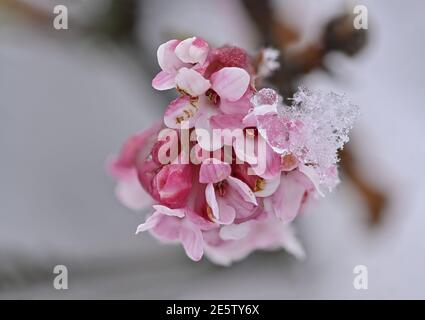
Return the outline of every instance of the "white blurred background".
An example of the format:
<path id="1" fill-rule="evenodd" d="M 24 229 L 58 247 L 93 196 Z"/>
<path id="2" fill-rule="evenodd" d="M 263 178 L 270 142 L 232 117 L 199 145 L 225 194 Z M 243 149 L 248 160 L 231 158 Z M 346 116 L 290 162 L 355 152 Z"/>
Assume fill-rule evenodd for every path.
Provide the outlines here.
<path id="1" fill-rule="evenodd" d="M 218 267 L 204 259 L 197 264 L 189 260 L 180 247 L 162 246 L 147 234 L 134 236 L 135 229 L 147 212 L 133 212 L 123 207 L 114 196 L 114 181 L 105 173 L 104 164 L 108 155 L 118 151 L 121 143 L 128 135 L 145 127 L 160 117 L 169 97 L 152 89 L 150 85 L 151 77 L 158 69 L 155 56 L 157 46 L 174 35 L 199 35 L 214 45 L 235 44 L 254 52 L 258 49 L 258 35 L 239 1 L 164 1 L 139 1 L 136 36 L 139 52 L 122 42 L 94 37 L 91 30 L 83 28 L 77 34 L 73 28 L 76 24 L 86 26 L 110 6 L 108 0 L 27 0 L 20 3 L 51 13 L 56 4 L 67 4 L 70 17 L 69 30 L 46 30 L 33 21 L 40 17 L 18 13 L 11 0 L 0 1 L 0 298 L 53 299 L 117 298 L 166 299 L 266 299 L 321 299 L 425 298 L 425 173 L 421 166 L 424 158 L 425 82 L 424 2 L 419 0 L 361 1 L 368 7 L 370 39 L 364 50 L 353 58 L 337 53 L 326 58 L 335 76 L 330 76 L 323 71 L 316 71 L 301 79 L 306 86 L 347 93 L 362 110 L 350 143 L 362 175 L 389 196 L 380 224 L 369 226 L 366 206 L 355 187 L 345 176 L 336 191 L 297 221 L 298 234 L 307 251 L 307 259 L 299 261 L 284 252 L 256 253 L 228 268 Z M 358 2 L 274 0 L 276 15 L 302 30 L 307 38 L 314 39 L 323 24 L 332 16 Z M 61 291 L 53 289 L 53 266 L 65 264 L 69 271 L 69 289 Z M 353 286 L 353 268 L 357 265 L 368 266 L 369 289 L 357 291 Z"/>

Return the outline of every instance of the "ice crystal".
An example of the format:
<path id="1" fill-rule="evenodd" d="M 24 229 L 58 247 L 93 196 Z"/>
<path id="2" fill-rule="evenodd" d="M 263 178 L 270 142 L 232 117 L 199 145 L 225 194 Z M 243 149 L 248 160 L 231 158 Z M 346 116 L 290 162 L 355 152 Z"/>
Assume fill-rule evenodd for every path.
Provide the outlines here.
<path id="1" fill-rule="evenodd" d="M 293 102 L 291 106 L 284 106 L 278 109 L 282 116 L 301 120 L 304 126 L 303 132 L 304 138 L 304 146 L 306 150 L 304 161 L 315 164 L 325 169 L 338 162 L 338 156 L 337 151 L 343 147 L 349 140 L 348 134 L 353 125 L 358 112 L 358 107 L 355 105 L 344 95 L 337 94 L 333 92 L 323 92 L 319 90 L 311 90 L 304 88 L 300 88 L 293 98 Z"/>
<path id="2" fill-rule="evenodd" d="M 281 96 L 274 90 L 269 88 L 264 88 L 259 91 L 252 97 L 251 102 L 254 106 L 269 105 L 277 106 L 282 100 Z"/>
<path id="3" fill-rule="evenodd" d="M 278 101 L 276 108 L 277 112 L 262 113 L 257 115 L 257 125 L 260 133 L 277 153 L 282 154 L 291 153 L 307 165 L 313 166 L 320 174 L 322 183 L 329 186 L 333 183 L 326 183 L 333 167 L 338 161 L 338 150 L 343 148 L 344 144 L 348 142 L 349 138 L 348 133 L 352 127 L 358 111 L 358 107 L 350 102 L 346 96 L 330 92 L 325 93 L 319 90 L 310 90 L 303 87 L 293 96 L 291 105 L 283 105 L 280 99 L 275 97 L 271 89 L 262 90 L 251 100 L 255 108 L 265 104 L 273 104 Z"/>

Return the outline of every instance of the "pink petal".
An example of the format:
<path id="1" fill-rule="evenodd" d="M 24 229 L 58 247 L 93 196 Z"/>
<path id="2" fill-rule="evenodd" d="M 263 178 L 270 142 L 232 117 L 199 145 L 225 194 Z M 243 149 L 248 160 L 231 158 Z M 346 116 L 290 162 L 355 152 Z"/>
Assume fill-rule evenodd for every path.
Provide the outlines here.
<path id="1" fill-rule="evenodd" d="M 214 220 L 218 223 L 224 225 L 229 225 L 233 223 L 236 217 L 236 213 L 235 208 L 229 205 L 226 200 L 222 198 L 218 198 L 217 200 L 219 209 L 219 218 L 215 219 Z"/>
<path id="2" fill-rule="evenodd" d="M 311 166 L 307 166 L 303 164 L 300 164 L 298 167 L 300 172 L 301 172 L 308 177 L 314 186 L 319 195 L 323 197 L 325 196 L 323 192 L 320 187 L 320 177 L 316 170 Z"/>
<path id="3" fill-rule="evenodd" d="M 164 71 L 160 71 L 154 78 L 152 81 L 152 87 L 157 90 L 167 90 L 175 87 L 175 74 L 168 73 Z"/>
<path id="4" fill-rule="evenodd" d="M 304 194 L 306 190 L 305 186 L 301 183 L 299 177 L 300 173 L 298 172 L 294 171 L 282 176 L 281 181 L 279 187 L 276 191 L 271 197 L 271 202 L 273 210 L 277 217 L 283 221 L 287 223 L 291 222 L 295 218 L 299 212 Z"/>
<path id="5" fill-rule="evenodd" d="M 110 174 L 116 178 L 119 179 L 125 178 L 131 170 L 135 168 L 138 160 L 144 160 L 149 154 L 156 141 L 156 136 L 161 127 L 161 123 L 157 122 L 146 130 L 131 136 L 125 141 L 118 156 L 107 164 L 107 168 Z"/>
<path id="6" fill-rule="evenodd" d="M 249 186 L 251 190 L 255 190 L 257 189 L 257 185 L 259 182 L 260 177 L 254 174 L 252 174 L 251 166 L 247 163 L 246 162 L 242 163 L 238 163 L 235 160 L 232 164 L 232 176 L 237 178 L 241 180 Z"/>
<path id="7" fill-rule="evenodd" d="M 267 197 L 271 195 L 278 189 L 280 182 L 281 178 L 280 175 L 278 175 L 270 179 L 264 179 L 263 183 L 264 185 L 263 189 L 254 193 L 256 197 Z"/>
<path id="8" fill-rule="evenodd" d="M 175 129 L 180 129 L 183 127 L 189 129 L 193 127 L 196 121 L 199 116 L 198 107 L 191 103 L 189 96 L 181 96 L 170 103 L 165 112 L 164 117 L 164 122 L 167 127 Z"/>
<path id="9" fill-rule="evenodd" d="M 237 129 L 242 129 L 243 127 L 242 121 L 242 117 L 240 115 L 236 114 L 232 115 L 219 113 L 219 114 L 215 115 L 210 118 L 210 124 L 213 129 L 228 129 L 232 130 Z M 243 134 L 242 130 L 240 130 L 241 132 Z"/>
<path id="10" fill-rule="evenodd" d="M 153 228 L 159 223 L 161 218 L 161 214 L 159 212 L 155 212 L 147 218 L 145 222 L 141 224 L 137 227 L 136 234 L 140 233 Z"/>
<path id="11" fill-rule="evenodd" d="M 170 216 L 174 216 L 179 218 L 183 218 L 185 215 L 185 210 L 183 209 L 172 209 L 162 205 L 153 205 L 153 208 L 158 212 L 164 215 Z"/>
<path id="12" fill-rule="evenodd" d="M 241 115 L 245 116 L 249 111 L 251 107 L 250 100 L 251 94 L 252 96 L 252 92 L 251 90 L 247 90 L 245 94 L 239 99 L 236 101 L 232 101 L 225 99 L 224 98 L 220 100 L 220 104 L 219 106 L 221 111 L 226 114 L 233 115 Z"/>
<path id="13" fill-rule="evenodd" d="M 119 181 L 115 191 L 117 198 L 127 207 L 133 210 L 141 210 L 149 206 L 152 201 L 151 197 L 147 193 L 143 188 L 140 183 L 135 170 L 133 170 L 133 174 L 127 178 Z"/>
<path id="14" fill-rule="evenodd" d="M 185 205 L 192 188 L 192 166 L 189 164 L 170 164 L 162 167 L 155 177 L 152 182 L 152 188 L 158 193 L 159 197 L 158 202 L 171 208 L 180 208 Z"/>
<path id="15" fill-rule="evenodd" d="M 295 235 L 295 231 L 291 225 L 288 225 L 286 231 L 283 235 L 281 242 L 283 248 L 293 255 L 298 259 L 304 259 L 306 255 L 303 247 Z"/>
<path id="16" fill-rule="evenodd" d="M 162 167 L 152 160 L 148 160 L 138 164 L 137 171 L 139 180 L 141 185 L 144 189 L 146 191 L 157 201 L 160 201 L 158 191 L 156 188 L 153 188 L 153 182 L 155 178 L 158 171 Z"/>
<path id="17" fill-rule="evenodd" d="M 257 126 L 260 133 L 263 137 L 273 149 L 277 153 L 281 154 L 285 153 L 290 145 L 303 145 L 304 141 L 303 128 L 303 123 L 298 120 L 292 120 L 284 117 L 276 113 L 268 113 L 261 115 L 257 115 Z"/>
<path id="18" fill-rule="evenodd" d="M 249 202 L 255 205 L 258 205 L 256 198 L 254 194 L 248 185 L 247 185 L 242 181 L 238 179 L 231 176 L 230 175 L 227 179 L 228 184 L 229 182 L 229 187 L 230 187 L 234 190 L 241 196 L 244 201 Z"/>
<path id="19" fill-rule="evenodd" d="M 249 113 L 243 118 L 243 124 L 247 127 L 256 127 L 258 123 L 257 122 L 257 117 L 258 117 L 266 115 L 270 115 L 272 116 L 277 114 L 277 109 L 276 105 L 261 105 L 250 109 Z"/>
<path id="20" fill-rule="evenodd" d="M 174 39 L 162 44 L 158 47 L 157 54 L 158 63 L 162 70 L 170 74 L 175 74 L 179 68 L 185 65 L 177 56 L 175 53 L 175 49 L 180 42 L 180 40 L 176 40 Z"/>
<path id="21" fill-rule="evenodd" d="M 248 235 L 251 229 L 252 223 L 252 221 L 247 221 L 247 222 L 236 224 L 227 225 L 220 228 L 220 230 L 219 234 L 221 239 L 226 240 L 238 240 L 243 238 Z"/>
<path id="22" fill-rule="evenodd" d="M 210 87 L 210 81 L 204 78 L 201 74 L 194 70 L 183 67 L 178 72 L 175 79 L 178 88 L 193 97 L 199 96 L 205 93 Z"/>
<path id="23" fill-rule="evenodd" d="M 252 167 L 255 173 L 263 178 L 267 179 L 271 179 L 277 176 L 280 176 L 281 170 L 281 156 L 274 151 L 266 141 L 260 136 L 258 136 L 257 139 L 261 146 L 265 146 L 260 148 L 261 152 L 258 152 L 258 165 Z M 263 153 L 265 148 L 265 154 Z"/>
<path id="24" fill-rule="evenodd" d="M 205 95 L 204 96 L 199 97 L 199 109 L 200 107 L 199 115 L 195 123 L 195 130 L 197 138 L 197 141 L 201 148 L 207 151 L 214 151 L 220 149 L 223 145 L 223 139 L 221 138 L 221 134 L 214 136 L 214 134 L 210 119 L 214 116 L 219 114 L 219 110 L 217 108 L 213 107 L 207 103 Z"/>
<path id="25" fill-rule="evenodd" d="M 199 179 L 200 183 L 216 183 L 225 179 L 230 175 L 231 171 L 231 167 L 229 164 L 213 158 L 210 158 L 203 161 L 200 168 Z"/>
<path id="26" fill-rule="evenodd" d="M 219 226 L 215 223 L 210 221 L 203 217 L 193 210 L 187 209 L 186 212 L 186 216 L 190 222 L 200 229 L 201 230 L 211 230 L 216 228 Z"/>
<path id="27" fill-rule="evenodd" d="M 209 49 L 207 42 L 200 38 L 193 37 L 187 39 L 183 41 L 178 44 L 175 50 L 176 54 L 182 62 L 194 64 L 198 63 L 202 65 L 206 61 Z"/>
<path id="28" fill-rule="evenodd" d="M 199 261 L 202 257 L 203 253 L 203 242 L 202 232 L 198 228 L 194 227 L 184 226 L 180 231 L 179 237 L 181 242 L 188 257 L 195 261 Z"/>
<path id="29" fill-rule="evenodd" d="M 235 261 L 242 259 L 255 250 L 275 250 L 282 247 L 299 257 L 303 257 L 304 252 L 291 231 L 291 225 L 284 222 L 278 219 L 272 214 L 267 214 L 265 219 L 255 221 L 250 220 L 250 231 L 244 237 L 240 238 L 236 241 L 218 241 L 213 238 L 211 243 L 206 243 L 204 249 L 205 253 L 213 262 L 224 265 L 228 265 Z M 232 228 L 233 225 L 223 227 L 220 229 Z M 230 236 L 239 236 L 240 234 L 236 232 Z"/>
<path id="30" fill-rule="evenodd" d="M 246 134 L 244 139 L 242 140 L 235 140 L 233 144 L 233 146 L 235 153 L 237 157 L 240 161 L 246 162 L 251 165 L 255 165 L 258 161 L 257 152 L 256 153 L 258 139 L 257 139 L 253 136 Z"/>
<path id="31" fill-rule="evenodd" d="M 182 228 L 182 219 L 176 217 L 168 216 L 160 214 L 160 218 L 156 225 L 150 230 L 151 234 L 157 238 L 163 241 L 174 241 L 178 240 L 181 228 Z"/>
<path id="32" fill-rule="evenodd" d="M 152 148 L 151 155 L 153 161 L 159 165 L 166 165 L 171 163 L 178 157 L 179 147 L 179 132 L 176 130 L 168 128 L 163 128 L 158 134 L 156 142 Z"/>
<path id="33" fill-rule="evenodd" d="M 226 67 L 212 74 L 211 79 L 211 85 L 214 90 L 219 94 L 220 98 L 229 100 L 230 101 L 235 101 L 241 98 L 246 91 L 249 85 L 250 81 L 250 77 L 247 71 L 241 68 L 233 67 Z"/>
<path id="34" fill-rule="evenodd" d="M 271 179 L 280 174 L 281 168 L 281 156 L 274 151 L 261 136 L 252 136 L 247 129 L 244 141 L 235 140 L 233 147 L 236 155 L 239 160 L 244 161 L 251 165 L 252 172 L 248 173 L 254 174 L 266 179 Z"/>
<path id="35" fill-rule="evenodd" d="M 299 164 L 299 163 L 298 159 L 292 154 L 290 153 L 282 156 L 281 161 L 281 167 L 282 171 L 291 171 L 297 168 Z"/>
<path id="36" fill-rule="evenodd" d="M 205 191 L 205 193 L 206 201 L 209 207 L 211 208 L 213 216 L 217 219 L 219 218 L 219 208 L 218 203 L 216 197 L 215 191 L 213 183 L 209 183 L 206 188 Z"/>
<path id="37" fill-rule="evenodd" d="M 197 144 L 193 146 L 191 150 L 191 159 L 192 163 L 196 165 L 200 164 L 206 159 L 210 158 L 211 155 L 209 151 L 205 150 L 198 144 Z"/>
<path id="38" fill-rule="evenodd" d="M 242 123 L 244 124 L 244 127 L 256 127 L 257 125 L 257 119 L 255 114 L 252 110 L 242 119 Z"/>

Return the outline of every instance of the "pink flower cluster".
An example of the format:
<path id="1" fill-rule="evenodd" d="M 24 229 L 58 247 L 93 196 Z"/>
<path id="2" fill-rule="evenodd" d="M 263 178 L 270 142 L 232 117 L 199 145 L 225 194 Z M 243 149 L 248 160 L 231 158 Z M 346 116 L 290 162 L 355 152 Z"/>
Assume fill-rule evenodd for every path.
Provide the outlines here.
<path id="1" fill-rule="evenodd" d="M 165 242 L 179 242 L 192 260 L 199 261 L 204 253 L 214 262 L 225 265 L 243 258 L 256 249 L 273 250 L 282 247 L 300 258 L 305 254 L 294 236 L 291 224 L 308 201 L 337 185 L 336 151 L 349 139 L 345 137 L 351 127 L 356 109 L 341 96 L 311 92 L 304 89 L 295 95 L 292 106 L 284 105 L 280 96 L 272 89 L 256 90 L 255 85 L 261 75 L 259 70 L 274 69 L 277 63 L 268 59 L 256 65 L 242 48 L 227 46 L 213 49 L 202 38 L 194 37 L 184 40 L 171 40 L 158 47 L 157 56 L 161 70 L 151 83 L 156 90 L 176 89 L 180 95 L 168 105 L 162 122 L 129 138 L 118 155 L 109 164 L 109 171 L 118 180 L 117 193 L 120 200 L 130 208 L 138 210 L 151 203 L 153 209 L 146 221 L 138 226 L 137 233 L 149 230 L 152 235 Z M 187 143 L 183 143 L 186 135 L 191 136 Z M 210 138 L 216 136 L 216 130 L 222 134 L 218 138 Z M 243 143 L 235 143 L 242 136 Z M 324 108 L 335 111 L 325 113 Z"/>

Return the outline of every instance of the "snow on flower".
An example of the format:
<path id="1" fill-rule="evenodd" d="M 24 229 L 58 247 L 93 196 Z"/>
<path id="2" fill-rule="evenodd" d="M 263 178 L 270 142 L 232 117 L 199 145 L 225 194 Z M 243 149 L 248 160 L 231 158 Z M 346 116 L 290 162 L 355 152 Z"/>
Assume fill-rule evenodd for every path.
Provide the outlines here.
<path id="1" fill-rule="evenodd" d="M 119 155 L 112 158 L 108 163 L 109 172 L 118 180 L 116 194 L 125 205 L 136 210 L 152 206 L 152 210 L 145 221 L 139 225 L 136 233 L 148 231 L 161 241 L 181 243 L 187 255 L 194 261 L 200 260 L 204 254 L 217 264 L 228 265 L 245 257 L 255 250 L 274 250 L 283 248 L 298 257 L 304 257 L 304 251 L 295 236 L 292 224 L 309 200 L 324 195 L 338 184 L 337 152 L 348 140 L 348 135 L 358 110 L 345 96 L 302 88 L 295 94 L 290 105 L 286 105 L 275 90 L 266 88 L 257 91 L 256 80 L 269 75 L 278 67 L 276 49 L 263 49 L 262 62 L 255 69 L 253 60 L 243 49 L 231 46 L 211 48 L 206 41 L 197 36 L 183 40 L 171 40 L 159 46 L 157 56 L 161 70 L 153 80 L 151 85 L 158 90 L 175 89 L 178 95 L 165 110 L 163 122 L 129 138 L 124 144 Z"/>

